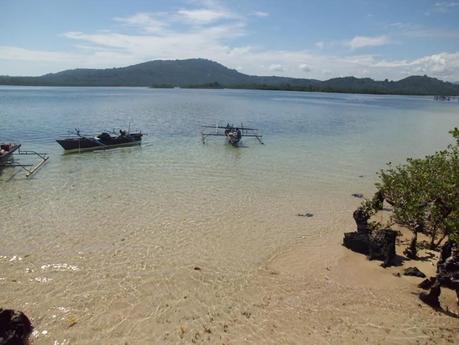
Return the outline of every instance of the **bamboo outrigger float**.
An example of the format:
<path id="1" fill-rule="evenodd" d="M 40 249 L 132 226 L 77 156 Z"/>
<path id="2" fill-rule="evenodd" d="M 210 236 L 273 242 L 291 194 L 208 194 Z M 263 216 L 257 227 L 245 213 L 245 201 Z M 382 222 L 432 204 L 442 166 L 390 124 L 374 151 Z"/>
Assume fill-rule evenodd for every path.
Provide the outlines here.
<path id="1" fill-rule="evenodd" d="M 243 137 L 247 137 L 256 138 L 260 144 L 265 144 L 262 140 L 262 135 L 260 134 L 258 129 L 252 128 L 244 127 L 242 122 L 240 127 L 236 127 L 228 123 L 226 126 L 217 125 L 213 126 L 206 125 L 202 126 L 203 130 L 201 131 L 202 141 L 205 145 L 207 137 L 214 137 L 216 136 L 225 137 L 230 144 L 234 146 L 238 146 L 240 142 Z M 215 131 L 210 130 L 215 128 Z"/>
<path id="2" fill-rule="evenodd" d="M 21 150 L 21 144 L 9 143 L 11 144 L 2 144 L 0 147 L 0 170 L 4 168 L 19 168 L 23 169 L 26 173 L 26 179 L 32 176 L 48 161 L 49 157 L 46 153 L 42 153 L 34 151 L 26 150 Z M 19 156 L 32 156 L 39 159 L 38 161 L 23 163 L 15 159 L 15 158 Z M 16 171 L 10 178 L 14 177 L 17 173 Z"/>

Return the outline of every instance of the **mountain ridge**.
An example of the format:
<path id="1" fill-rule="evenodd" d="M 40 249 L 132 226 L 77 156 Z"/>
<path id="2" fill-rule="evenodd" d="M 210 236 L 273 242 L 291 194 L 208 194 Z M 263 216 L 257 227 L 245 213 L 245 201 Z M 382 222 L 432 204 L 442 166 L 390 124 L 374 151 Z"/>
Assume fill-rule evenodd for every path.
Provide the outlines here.
<path id="1" fill-rule="evenodd" d="M 381 94 L 442 95 L 455 96 L 459 95 L 459 85 L 426 76 L 412 76 L 396 81 L 379 81 L 368 78 L 359 78 L 351 76 L 334 78 L 323 81 L 311 79 L 271 76 L 254 76 L 241 73 L 234 69 L 230 69 L 217 62 L 205 59 L 195 58 L 197 59 L 173 60 L 153 60 L 129 66 L 103 69 L 93 69 L 79 68 L 66 70 L 55 73 L 50 73 L 35 77 L 19 76 L 0 76 L 0 85 L 49 86 L 128 86 L 151 87 L 190 87 L 259 89 L 305 91 L 360 93 Z"/>

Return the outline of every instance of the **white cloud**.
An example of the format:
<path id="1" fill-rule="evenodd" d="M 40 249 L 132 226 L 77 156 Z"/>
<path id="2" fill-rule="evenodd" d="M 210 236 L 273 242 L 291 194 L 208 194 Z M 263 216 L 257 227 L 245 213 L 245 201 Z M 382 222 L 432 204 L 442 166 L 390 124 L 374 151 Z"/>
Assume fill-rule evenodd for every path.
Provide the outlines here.
<path id="1" fill-rule="evenodd" d="M 458 8 L 459 8 L 459 2 L 457 1 L 439 1 L 434 4 L 434 10 L 438 12 L 442 12 L 444 13 L 449 12 Z"/>
<path id="2" fill-rule="evenodd" d="M 346 45 L 353 49 L 368 47 L 380 46 L 389 44 L 391 42 L 389 38 L 390 37 L 384 36 L 386 35 L 382 35 L 380 36 L 376 36 L 372 37 L 368 36 L 356 36 L 351 40 L 344 45 Z"/>
<path id="3" fill-rule="evenodd" d="M 166 25 L 164 22 L 156 18 L 154 14 L 144 13 L 138 13 L 132 16 L 124 17 L 115 17 L 114 20 L 122 23 L 125 25 L 134 27 L 139 28 L 149 33 L 159 32 L 159 31 L 163 30 Z"/>
<path id="4" fill-rule="evenodd" d="M 268 17 L 270 14 L 268 12 L 262 11 L 257 11 L 253 12 L 253 15 L 259 17 Z"/>
<path id="5" fill-rule="evenodd" d="M 321 41 L 317 42 L 316 41 L 315 45 L 317 48 L 322 49 L 325 47 L 325 42 Z"/>
<path id="6" fill-rule="evenodd" d="M 385 27 L 391 31 L 391 35 L 393 36 L 397 35 L 398 36 L 413 38 L 438 38 L 455 39 L 459 38 L 459 30 L 437 28 L 420 25 L 407 22 L 396 22 L 389 24 Z"/>
<path id="7" fill-rule="evenodd" d="M 441 78 L 448 78 L 454 76 L 455 80 L 457 80 L 459 68 L 459 52 L 455 53 L 441 53 L 423 57 L 410 62 L 408 66 L 412 68 L 412 70 L 420 74 L 427 74 L 437 76 Z"/>
<path id="8" fill-rule="evenodd" d="M 299 69 L 306 73 L 311 72 L 311 68 L 306 64 L 300 64 L 299 67 Z"/>
<path id="9" fill-rule="evenodd" d="M 269 66 L 269 70 L 273 72 L 284 72 L 285 70 L 283 66 L 279 64 L 272 64 Z"/>
<path id="10" fill-rule="evenodd" d="M 53 62 L 59 62 L 63 60 L 72 59 L 74 55 L 72 54 L 60 52 L 50 51 L 45 51 L 31 50 L 17 47 L 7 46 L 0 46 L 0 60 L 9 60 L 30 61 Z"/>
<path id="11" fill-rule="evenodd" d="M 214 22 L 222 19 L 229 18 L 233 16 L 230 12 L 222 10 L 205 9 L 201 9 L 189 10 L 182 9 L 177 12 L 177 15 L 190 22 L 197 24 L 206 24 Z"/>
<path id="12" fill-rule="evenodd" d="M 354 62 L 370 68 L 373 73 L 376 68 L 376 70 L 385 71 L 389 74 L 394 74 L 395 71 L 400 74 L 415 75 L 425 74 L 447 80 L 457 80 L 459 76 L 459 52 L 451 53 L 441 52 L 443 53 L 434 54 L 411 60 L 378 60 L 372 56 L 368 56 L 357 58 Z"/>
<path id="13" fill-rule="evenodd" d="M 107 65 L 107 61 L 116 66 L 120 66 L 137 62 L 131 55 L 114 51 L 101 50 L 94 47 L 83 47 L 82 51 L 77 53 L 70 53 L 51 51 L 41 51 L 8 46 L 0 46 L 0 60 L 5 62 L 14 61 L 18 69 L 15 75 L 25 75 L 24 70 L 33 70 L 26 75 L 38 75 L 51 72 L 57 72 L 66 69 L 79 67 L 94 68 L 103 68 L 112 67 Z M 41 74 L 30 68 L 30 64 L 43 66 L 44 69 Z M 0 74 L 12 74 L 8 72 L 0 70 Z"/>
<path id="14" fill-rule="evenodd" d="M 418 29 L 407 30 L 401 33 L 404 36 L 410 37 L 427 38 L 442 38 L 459 39 L 459 30 L 434 29 L 430 28 L 416 28 Z"/>

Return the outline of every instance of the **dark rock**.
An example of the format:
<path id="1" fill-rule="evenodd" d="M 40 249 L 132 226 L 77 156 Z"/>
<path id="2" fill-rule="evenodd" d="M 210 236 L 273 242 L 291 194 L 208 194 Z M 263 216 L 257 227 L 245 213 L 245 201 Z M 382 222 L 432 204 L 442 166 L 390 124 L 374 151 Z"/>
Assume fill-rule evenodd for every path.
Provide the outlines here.
<path id="1" fill-rule="evenodd" d="M 414 235 L 412 241 L 411 239 L 409 245 L 403 252 L 403 254 L 408 258 L 406 259 L 414 260 L 418 259 L 417 254 L 417 235 Z"/>
<path id="2" fill-rule="evenodd" d="M 375 259 L 384 261 L 383 267 L 387 267 L 392 265 L 396 254 L 395 247 L 397 232 L 391 229 L 384 229 L 372 232 L 369 237 L 370 239 L 369 244 L 370 242 L 368 257 L 370 261 Z"/>
<path id="3" fill-rule="evenodd" d="M 439 296 L 434 296 L 429 293 L 422 292 L 419 296 L 420 299 L 425 303 L 435 309 L 440 309 L 440 303 L 438 297 Z"/>
<path id="4" fill-rule="evenodd" d="M 435 278 L 438 285 L 452 289 L 456 291 L 458 297 L 459 299 L 459 247 L 457 248 L 453 247 L 451 251 L 451 256 L 444 261 L 443 263 L 438 266 L 438 272 Z"/>
<path id="5" fill-rule="evenodd" d="M 404 270 L 404 275 L 409 276 L 414 276 L 424 278 L 427 276 L 416 267 L 409 267 Z"/>
<path id="6" fill-rule="evenodd" d="M 313 217 L 313 214 L 311 213 L 303 213 L 305 214 L 298 213 L 297 216 L 302 217 Z"/>
<path id="7" fill-rule="evenodd" d="M 9 309 L 0 309 L 0 345 L 24 345 L 28 343 L 28 339 L 33 330 L 33 326 L 28 318 L 24 313 L 17 311 Z"/>
<path id="8" fill-rule="evenodd" d="M 195 265 L 194 270 L 199 271 L 201 271 L 201 268 L 197 266 L 196 267 Z"/>
<path id="9" fill-rule="evenodd" d="M 396 231 L 389 229 L 384 229 L 379 231 L 369 232 L 350 232 L 344 234 L 343 245 L 353 251 L 367 255 L 369 260 L 383 260 L 383 267 L 391 266 L 395 257 L 395 245 L 397 233 Z"/>
<path id="10" fill-rule="evenodd" d="M 424 302 L 434 308 L 440 308 L 440 302 L 439 298 L 441 293 L 441 288 L 444 287 L 454 290 L 459 298 L 459 252 L 456 248 L 456 250 L 452 250 L 451 256 L 445 260 L 443 264 L 439 265 L 439 270 L 435 278 L 431 278 L 432 284 L 428 293 L 421 293 L 419 297 Z"/>
<path id="11" fill-rule="evenodd" d="M 442 246 L 440 255 L 439 259 L 437 263 L 437 273 L 439 272 L 440 266 L 444 264 L 447 258 L 448 258 L 452 255 L 453 241 L 451 240 L 447 240 L 443 246 Z"/>
<path id="12" fill-rule="evenodd" d="M 422 282 L 418 284 L 418 287 L 426 290 L 431 288 L 432 286 L 435 282 L 435 277 L 431 277 L 431 278 L 426 279 L 422 281 Z"/>
<path id="13" fill-rule="evenodd" d="M 356 198 L 362 198 L 365 196 L 363 194 L 359 193 L 353 193 L 352 196 Z"/>
<path id="14" fill-rule="evenodd" d="M 401 277 L 401 274 L 398 272 L 392 274 L 396 277 Z"/>
<path id="15" fill-rule="evenodd" d="M 343 245 L 347 248 L 355 252 L 356 252 L 367 255 L 369 254 L 369 248 L 370 244 L 369 243 L 369 233 L 365 232 L 349 232 L 344 234 Z"/>
<path id="16" fill-rule="evenodd" d="M 353 211 L 353 217 L 357 226 L 357 232 L 344 233 L 343 245 L 353 251 L 368 255 L 369 260 L 375 259 L 384 261 L 383 267 L 391 266 L 396 255 L 395 250 L 395 245 L 397 234 L 397 232 L 391 229 L 385 229 L 371 232 L 368 222 L 370 215 L 362 206 Z"/>

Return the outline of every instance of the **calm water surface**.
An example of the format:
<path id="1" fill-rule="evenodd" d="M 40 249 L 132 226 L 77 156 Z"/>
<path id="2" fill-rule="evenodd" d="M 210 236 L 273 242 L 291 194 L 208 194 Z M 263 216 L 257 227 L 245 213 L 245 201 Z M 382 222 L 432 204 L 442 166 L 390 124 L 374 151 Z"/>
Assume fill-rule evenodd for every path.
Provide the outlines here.
<path id="1" fill-rule="evenodd" d="M 336 235 L 352 226 L 351 211 L 359 203 L 350 194 L 360 192 L 370 196 L 377 171 L 389 161 L 402 162 L 406 156 L 421 156 L 442 148 L 450 142 L 448 130 L 459 125 L 459 103 L 433 102 L 429 97 L 380 96 L 237 90 L 169 90 L 134 88 L 76 88 L 0 87 L 0 141 L 21 142 L 24 148 L 48 152 L 51 160 L 33 179 L 28 180 L 20 173 L 6 183 L 12 172 L 7 169 L 0 176 L 0 305 L 22 309 L 33 315 L 40 334 L 35 335 L 37 344 L 113 344 L 175 343 L 187 338 L 182 333 L 182 325 L 200 328 L 208 320 L 233 320 L 254 297 L 247 294 L 245 288 L 261 265 L 269 258 L 301 241 L 307 241 L 312 251 L 321 249 L 330 234 Z M 142 146 L 81 154 L 65 154 L 54 140 L 76 127 L 91 132 L 129 126 L 129 122 L 146 133 Z M 225 144 L 221 137 L 202 145 L 199 133 L 201 124 L 213 124 L 219 121 L 261 128 L 266 145 L 244 139 L 244 147 L 236 148 Z M 315 216 L 307 219 L 295 215 L 309 211 Z M 73 319 L 78 326 L 68 328 Z"/>

